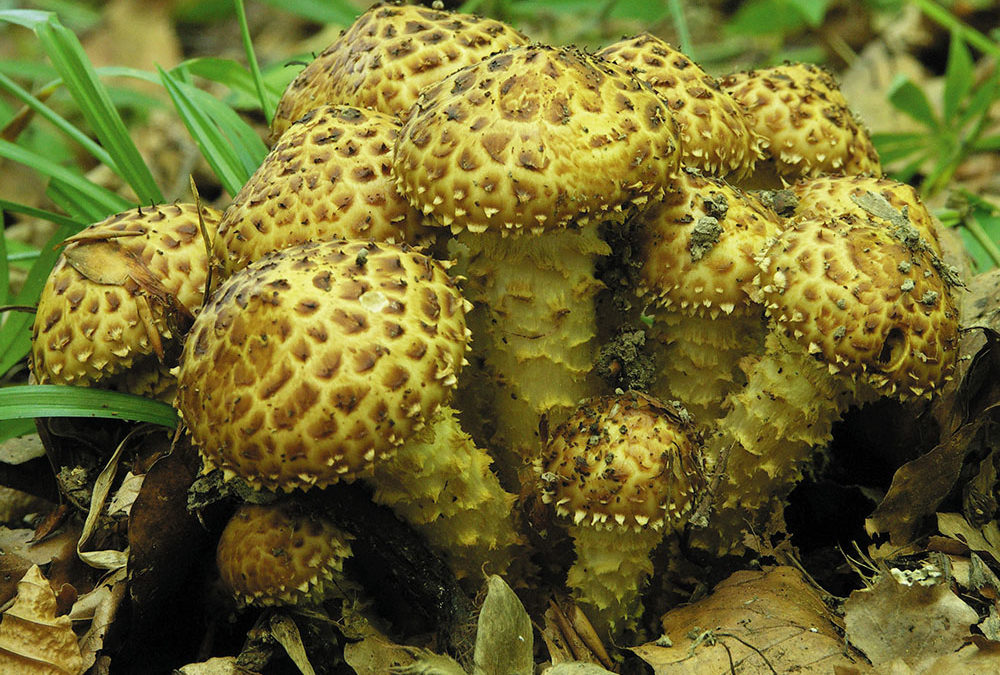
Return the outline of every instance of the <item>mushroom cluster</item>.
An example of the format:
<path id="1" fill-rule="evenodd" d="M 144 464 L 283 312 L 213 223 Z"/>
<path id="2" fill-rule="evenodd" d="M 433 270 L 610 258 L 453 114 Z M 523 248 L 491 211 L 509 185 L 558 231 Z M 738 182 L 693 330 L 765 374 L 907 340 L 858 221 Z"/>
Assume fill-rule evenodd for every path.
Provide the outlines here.
<path id="1" fill-rule="evenodd" d="M 206 470 L 270 494 L 271 506 L 239 505 L 218 541 L 219 578 L 240 604 L 318 603 L 357 588 L 345 571 L 354 540 L 315 506 L 344 483 L 361 482 L 438 553 L 472 594 L 490 574 L 507 574 L 518 588 L 568 589 L 604 639 L 639 626 L 653 550 L 670 534 L 715 556 L 740 551 L 743 530 L 774 515 L 846 407 L 889 396 L 905 399 L 935 395 L 954 371 L 958 330 L 951 273 L 941 261 L 935 222 L 912 189 L 883 177 L 873 145 L 828 72 L 799 63 L 713 78 L 688 57 L 649 34 L 626 38 L 595 53 L 534 43 L 502 22 L 415 6 L 379 4 L 365 12 L 295 79 L 282 98 L 271 132 L 272 151 L 223 213 L 183 204 L 146 207 L 103 221 L 71 239 L 45 290 L 35 323 L 32 368 L 36 381 L 117 387 L 172 399 Z M 603 382 L 595 365 L 603 339 L 642 328 L 653 372 L 647 392 Z M 610 277 L 638 301 L 615 317 L 600 315 Z M 563 529 L 573 538 L 573 562 L 553 551 Z M 217 287 L 205 290 L 208 267 L 219 271 Z M 552 528 L 534 527 L 539 510 Z"/>

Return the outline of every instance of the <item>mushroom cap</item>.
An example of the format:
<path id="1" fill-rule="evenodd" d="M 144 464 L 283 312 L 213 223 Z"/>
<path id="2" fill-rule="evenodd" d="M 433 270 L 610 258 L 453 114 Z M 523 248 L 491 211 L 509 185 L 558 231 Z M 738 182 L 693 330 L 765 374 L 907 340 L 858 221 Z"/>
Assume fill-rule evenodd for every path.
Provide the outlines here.
<path id="1" fill-rule="evenodd" d="M 598 51 L 595 55 L 627 68 L 632 75 L 646 82 L 666 101 L 677 124 L 685 166 L 696 167 L 714 175 L 724 176 L 728 174 L 743 176 L 751 172 L 758 159 L 764 157 L 760 147 L 763 140 L 750 126 L 746 113 L 727 92 L 721 90 L 717 82 L 694 61 L 659 38 L 645 32 L 632 37 L 624 38 Z"/>
<path id="2" fill-rule="evenodd" d="M 276 503 L 268 505 L 242 504 L 233 515 L 224 529 L 217 546 L 217 567 L 223 583 L 241 605 L 276 606 L 319 603 L 326 597 L 341 592 L 343 562 L 352 555 L 350 541 L 354 538 L 315 512 L 311 513 L 292 503 Z"/>
<path id="3" fill-rule="evenodd" d="M 33 327 L 31 368 L 36 382 L 118 388 L 138 394 L 157 395 L 170 388 L 172 381 L 159 361 L 169 361 L 167 353 L 201 306 L 207 273 L 207 256 L 199 222 L 198 208 L 192 204 L 170 204 L 131 209 L 92 225 L 66 240 L 66 244 L 41 293 Z M 221 213 L 203 205 L 200 213 L 209 232 L 217 226 Z"/>
<path id="4" fill-rule="evenodd" d="M 443 225 L 473 231 L 550 230 L 588 221 L 591 215 L 607 220 L 623 220 L 632 207 L 657 197 L 679 167 L 680 153 L 676 128 L 667 106 L 647 85 L 630 76 L 624 69 L 573 49 L 534 45 L 514 48 L 456 72 L 425 91 L 406 122 L 395 151 L 394 166 L 401 190 L 414 205 Z"/>
<path id="5" fill-rule="evenodd" d="M 906 214 L 908 221 L 935 252 L 940 254 L 940 245 L 934 219 L 912 186 L 891 179 L 868 176 L 824 176 L 802 179 L 790 186 L 797 199 L 795 215 L 799 217 L 822 220 L 840 219 L 847 220 L 854 218 L 890 224 L 876 214 L 869 213 L 854 200 L 870 192 L 880 195 L 895 209 Z"/>
<path id="6" fill-rule="evenodd" d="M 308 241 L 331 239 L 369 239 L 413 243 L 430 237 L 421 225 L 422 217 L 397 190 L 391 171 L 392 150 L 400 128 L 398 120 L 382 113 L 346 106 L 324 106 L 307 113 L 284 134 L 224 213 L 214 243 L 214 256 L 221 261 L 226 276 L 271 251 Z"/>
<path id="7" fill-rule="evenodd" d="M 470 339 L 464 316 L 466 302 L 440 263 L 404 245 L 355 241 L 306 243 L 271 253 L 222 282 L 193 325 L 181 357 L 176 405 L 207 468 L 220 467 L 227 476 L 237 475 L 253 486 L 276 490 L 321 487 L 371 471 L 372 463 L 391 451 L 419 428 L 450 397 Z"/>
<path id="8" fill-rule="evenodd" d="M 882 171 L 877 153 L 867 132 L 853 115 L 833 76 L 819 66 L 801 63 L 787 63 L 772 68 L 733 73 L 719 79 L 720 86 L 745 107 L 754 130 L 765 138 L 766 154 L 774 160 L 777 174 L 792 178 L 829 173 L 881 175 Z"/>
<path id="9" fill-rule="evenodd" d="M 276 141 L 289 125 L 313 108 L 327 104 L 346 104 L 378 110 L 386 114 L 404 117 L 424 88 L 436 83 L 456 69 L 476 63 L 494 53 L 515 45 L 528 44 L 529 38 L 502 22 L 467 14 L 442 11 L 414 5 L 396 5 L 379 3 L 367 10 L 292 81 L 279 102 L 272 124 L 271 142 Z"/>
<path id="10" fill-rule="evenodd" d="M 662 201 L 653 205 L 641 216 L 642 224 L 639 281 L 639 293 L 655 298 L 658 304 L 691 314 L 716 313 L 720 310 L 728 313 L 751 306 L 749 290 L 758 271 L 756 255 L 783 229 L 783 219 L 752 194 L 740 191 L 722 180 L 687 170 L 681 173 Z"/>
<path id="11" fill-rule="evenodd" d="M 575 523 L 587 521 L 599 528 L 679 528 L 690 511 L 704 482 L 699 449 L 675 410 L 640 392 L 630 391 L 625 393 L 598 397 L 587 400 L 553 433 L 535 467 L 541 478 L 543 502 L 554 503 L 559 515 L 572 517 Z"/>
<path id="12" fill-rule="evenodd" d="M 948 283 L 940 274 L 934 257 L 921 247 L 911 247 L 880 224 L 869 221 L 845 223 L 798 218 L 776 240 L 761 260 L 760 298 L 780 334 L 795 340 L 817 360 L 827 363 L 831 371 L 865 379 L 878 393 L 902 398 L 929 393 L 943 385 L 954 369 L 957 353 L 958 315 Z"/>

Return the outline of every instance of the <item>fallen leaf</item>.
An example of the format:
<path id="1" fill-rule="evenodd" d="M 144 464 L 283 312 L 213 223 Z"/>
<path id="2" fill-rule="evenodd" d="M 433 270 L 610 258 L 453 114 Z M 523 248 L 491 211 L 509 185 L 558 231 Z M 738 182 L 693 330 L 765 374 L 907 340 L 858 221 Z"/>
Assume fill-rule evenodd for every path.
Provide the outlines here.
<path id="1" fill-rule="evenodd" d="M 947 583 L 936 583 L 929 585 L 899 583 L 892 575 L 883 572 L 874 587 L 853 592 L 845 603 L 846 634 L 850 643 L 862 651 L 880 672 L 888 672 L 889 665 L 899 661 L 917 672 L 950 672 L 924 670 L 929 663 L 962 647 L 971 625 L 979 622 L 978 614 L 955 594 Z"/>
<path id="2" fill-rule="evenodd" d="M 487 582 L 487 595 L 479 615 L 474 658 L 474 675 L 530 675 L 534 672 L 533 651 L 533 632 L 530 619 L 521 602 L 507 584 L 499 576 L 491 575 Z"/>
<path id="3" fill-rule="evenodd" d="M 302 675 L 315 675 L 315 671 L 310 663 L 298 628 L 292 619 L 286 615 L 281 613 L 270 616 L 269 626 L 271 634 L 282 646 L 289 657 L 299 670 Z"/>
<path id="4" fill-rule="evenodd" d="M 632 649 L 634 653 L 651 665 L 656 675 L 723 675 L 735 671 L 743 675 L 786 673 L 827 675 L 839 667 L 855 673 L 872 673 L 871 669 L 844 646 L 835 618 L 816 591 L 805 581 L 800 572 L 790 567 L 776 567 L 766 571 L 740 571 L 720 583 L 709 596 L 695 603 L 672 610 L 662 618 L 664 638 Z"/>
<path id="5" fill-rule="evenodd" d="M 77 675 L 83 672 L 83 660 L 69 616 L 56 616 L 56 597 L 48 581 L 37 566 L 32 566 L 18 584 L 18 591 L 13 605 L 4 612 L 0 625 L 0 671 L 7 675 Z"/>
<path id="6" fill-rule="evenodd" d="M 1000 527 L 995 520 L 990 522 L 979 528 L 973 526 L 961 514 L 953 513 L 937 513 L 938 528 L 942 535 L 961 541 L 972 551 L 989 553 L 996 561 L 1000 562 Z"/>
<path id="7" fill-rule="evenodd" d="M 189 664 L 180 668 L 178 671 L 182 675 L 247 675 L 247 671 L 238 667 L 236 661 L 236 657 L 219 657 L 210 659 L 204 662 Z"/>

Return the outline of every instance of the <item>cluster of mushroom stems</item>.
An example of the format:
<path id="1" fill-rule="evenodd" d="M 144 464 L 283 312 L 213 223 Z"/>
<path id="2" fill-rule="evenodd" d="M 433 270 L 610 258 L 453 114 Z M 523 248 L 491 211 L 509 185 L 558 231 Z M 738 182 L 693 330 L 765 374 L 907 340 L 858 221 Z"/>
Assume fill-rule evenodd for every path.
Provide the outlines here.
<path id="1" fill-rule="evenodd" d="M 571 534 L 577 550 L 564 582 L 604 638 L 637 628 L 652 549 L 679 531 L 712 556 L 743 552 L 745 532 L 776 511 L 846 409 L 882 397 L 930 397 L 950 378 L 958 345 L 953 275 L 941 261 L 933 220 L 912 189 L 884 177 L 870 141 L 826 71 L 800 63 L 712 78 L 685 56 L 650 34 L 624 39 L 595 53 L 539 45 L 497 21 L 412 6 L 378 5 L 367 11 L 295 79 L 280 103 L 271 131 L 272 152 L 223 213 L 200 204 L 145 207 L 109 219 L 70 239 L 46 289 L 35 324 L 32 369 L 36 381 L 124 388 L 173 401 L 206 468 L 276 495 L 273 506 L 240 506 L 221 538 L 217 556 L 221 578 L 241 604 L 291 604 L 362 592 L 343 572 L 352 542 L 323 512 L 303 508 L 296 495 L 358 481 L 427 539 L 472 594 L 489 574 L 507 575 L 515 588 L 538 584 L 546 532 L 530 532 L 525 511 L 539 500 Z M 655 372 L 647 392 L 625 391 L 595 374 L 601 340 L 644 327 Z M 597 300 L 609 290 L 596 271 L 608 259 L 619 260 L 634 297 L 622 312 L 597 313 Z"/>

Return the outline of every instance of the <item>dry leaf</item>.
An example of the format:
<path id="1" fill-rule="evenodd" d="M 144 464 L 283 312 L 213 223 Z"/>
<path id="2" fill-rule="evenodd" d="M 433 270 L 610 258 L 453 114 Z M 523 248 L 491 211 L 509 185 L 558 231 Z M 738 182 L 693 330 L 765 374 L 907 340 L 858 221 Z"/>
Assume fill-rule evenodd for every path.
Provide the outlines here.
<path id="1" fill-rule="evenodd" d="M 939 531 L 946 536 L 961 541 L 972 551 L 989 553 L 996 561 L 1000 562 L 1000 527 L 996 521 L 992 521 L 979 528 L 972 526 L 961 514 L 953 513 L 937 513 Z"/>
<path id="2" fill-rule="evenodd" d="M 962 647 L 971 625 L 979 622 L 978 614 L 950 590 L 950 584 L 914 585 L 900 584 L 891 574 L 882 574 L 873 588 L 853 592 L 845 603 L 847 639 L 866 655 L 876 668 L 883 672 L 898 661 L 917 672 L 946 672 L 925 669 L 936 659 L 956 651 Z"/>
<path id="3" fill-rule="evenodd" d="M 289 657 L 303 675 L 315 675 L 315 671 L 310 663 L 297 626 L 291 618 L 283 614 L 275 614 L 270 617 L 269 627 L 271 634 L 282 646 Z"/>
<path id="4" fill-rule="evenodd" d="M 48 581 L 37 566 L 32 566 L 18 584 L 18 593 L 13 605 L 4 612 L 0 627 L 0 671 L 7 675 L 77 675 L 83 672 L 83 660 L 69 616 L 56 616 L 56 598 Z"/>
<path id="5" fill-rule="evenodd" d="M 835 618 L 814 589 L 809 586 L 798 571 L 790 567 L 776 567 L 764 572 L 748 571 L 737 572 L 717 586 L 710 596 L 698 602 L 672 610 L 663 617 L 664 638 L 631 650 L 651 665 L 656 675 L 719 675 L 731 673 L 734 669 L 742 675 L 785 673 L 828 675 L 837 667 L 852 669 L 858 673 L 872 673 L 863 660 L 845 652 L 843 641 L 838 632 Z"/>
<path id="6" fill-rule="evenodd" d="M 127 588 L 127 574 L 125 568 L 114 571 L 92 591 L 78 598 L 69 613 L 69 618 L 73 621 L 89 620 L 91 624 L 87 631 L 79 641 L 85 669 L 91 667 L 96 661 L 98 655 L 104 647 L 104 641 L 116 617 Z"/>
<path id="7" fill-rule="evenodd" d="M 533 654 L 533 632 L 530 619 L 521 602 L 507 584 L 499 576 L 491 575 L 487 583 L 487 595 L 481 610 L 478 622 L 474 661 L 474 675 L 531 675 L 534 669 Z"/>
<path id="8" fill-rule="evenodd" d="M 238 668 L 235 657 L 219 657 L 210 659 L 204 662 L 190 664 L 180 668 L 178 672 L 182 675 L 246 675 L 246 671 L 242 669 Z"/>

